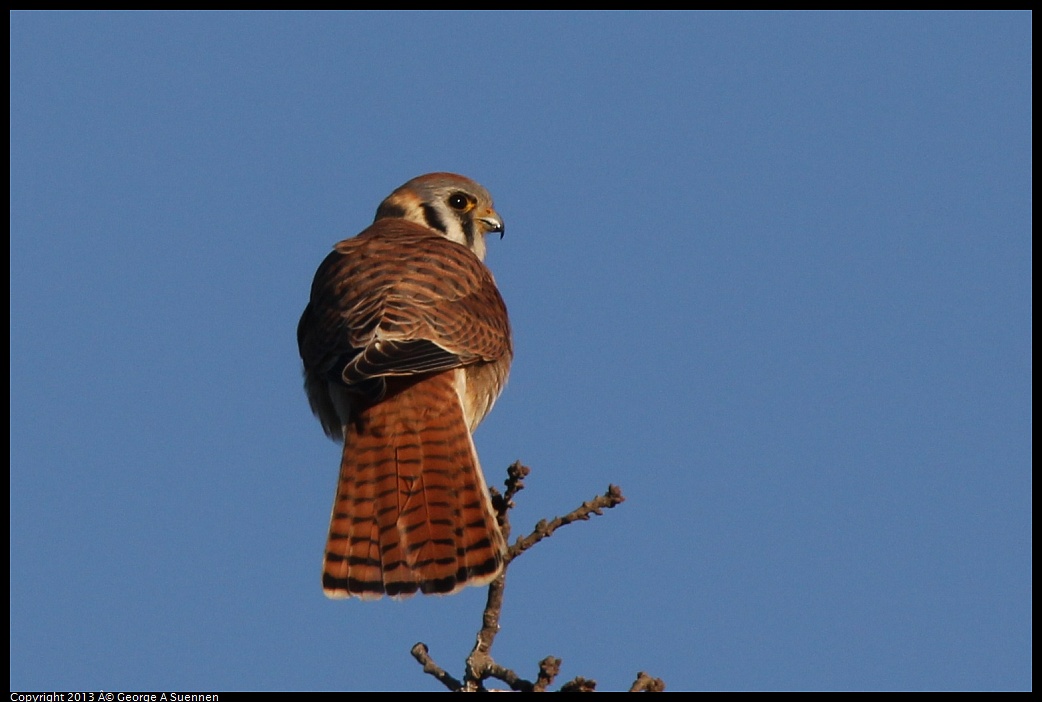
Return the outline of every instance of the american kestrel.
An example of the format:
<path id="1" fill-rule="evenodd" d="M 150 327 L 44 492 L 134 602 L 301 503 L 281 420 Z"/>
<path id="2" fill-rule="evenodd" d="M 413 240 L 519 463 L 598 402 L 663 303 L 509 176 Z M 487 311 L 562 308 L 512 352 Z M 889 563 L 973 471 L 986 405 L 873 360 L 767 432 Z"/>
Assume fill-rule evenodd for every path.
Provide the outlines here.
<path id="1" fill-rule="evenodd" d="M 490 410 L 506 382 L 513 353 L 507 310 L 491 273 L 484 263 L 486 234 L 505 230 L 488 192 L 478 183 L 454 173 L 432 173 L 412 179 L 394 191 L 379 205 L 374 223 L 355 237 L 339 242 L 318 268 L 297 332 L 308 398 L 327 435 L 344 442 L 339 481 L 333 507 L 323 569 L 323 589 L 329 598 L 407 596 L 416 592 L 449 594 L 467 585 L 486 585 L 501 572 L 505 547 L 471 435 Z"/>

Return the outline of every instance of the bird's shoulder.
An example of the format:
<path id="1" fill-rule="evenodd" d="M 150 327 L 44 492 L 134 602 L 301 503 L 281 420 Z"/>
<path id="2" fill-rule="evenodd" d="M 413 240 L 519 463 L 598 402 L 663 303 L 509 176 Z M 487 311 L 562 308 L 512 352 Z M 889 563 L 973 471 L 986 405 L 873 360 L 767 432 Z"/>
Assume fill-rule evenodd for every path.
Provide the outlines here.
<path id="1" fill-rule="evenodd" d="M 407 281 L 429 279 L 430 284 L 439 289 L 447 286 L 459 292 L 495 285 L 491 273 L 485 265 L 470 249 L 445 237 L 431 228 L 403 219 L 380 219 L 355 236 L 338 242 L 330 253 L 317 276 L 323 278 L 323 272 L 343 282 L 348 279 L 379 280 L 385 285 L 396 287 Z"/>

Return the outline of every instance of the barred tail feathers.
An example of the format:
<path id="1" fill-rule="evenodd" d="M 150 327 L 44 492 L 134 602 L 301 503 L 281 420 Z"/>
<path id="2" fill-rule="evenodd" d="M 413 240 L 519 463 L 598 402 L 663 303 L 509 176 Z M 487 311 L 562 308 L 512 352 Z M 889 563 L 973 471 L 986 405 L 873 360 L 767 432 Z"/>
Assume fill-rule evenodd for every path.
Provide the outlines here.
<path id="1" fill-rule="evenodd" d="M 330 598 L 358 597 L 371 600 L 385 595 L 407 597 L 418 591 L 428 594 L 451 594 L 465 586 L 487 584 L 501 572 L 505 547 L 455 386 L 452 371 L 414 379 L 390 379 L 387 395 L 379 402 L 358 412 L 346 429 L 338 488 L 333 507 L 323 569 L 323 589 Z"/>

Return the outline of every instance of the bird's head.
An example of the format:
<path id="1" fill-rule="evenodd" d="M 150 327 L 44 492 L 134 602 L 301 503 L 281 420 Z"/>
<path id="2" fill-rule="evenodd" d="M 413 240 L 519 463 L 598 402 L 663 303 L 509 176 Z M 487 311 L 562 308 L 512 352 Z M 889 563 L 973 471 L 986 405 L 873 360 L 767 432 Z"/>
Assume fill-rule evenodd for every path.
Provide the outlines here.
<path id="1" fill-rule="evenodd" d="M 469 248 L 479 259 L 484 260 L 486 250 L 485 235 L 492 232 L 504 233 L 504 222 L 494 208 L 491 196 L 485 188 L 467 177 L 453 173 L 437 172 L 416 177 L 399 187 L 382 202 L 377 211 L 376 220 L 387 218 L 402 218 L 434 229 L 447 238 Z"/>

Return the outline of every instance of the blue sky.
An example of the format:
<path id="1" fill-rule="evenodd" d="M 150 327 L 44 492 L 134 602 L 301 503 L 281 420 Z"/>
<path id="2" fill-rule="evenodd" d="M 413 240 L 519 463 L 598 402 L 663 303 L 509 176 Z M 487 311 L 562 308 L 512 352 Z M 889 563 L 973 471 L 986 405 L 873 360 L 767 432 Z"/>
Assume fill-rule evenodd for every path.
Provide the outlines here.
<path id="1" fill-rule="evenodd" d="M 484 591 L 402 601 L 331 602 L 320 593 L 320 564 L 339 458 L 310 413 L 302 389 L 294 332 L 315 268 L 335 242 L 365 228 L 383 196 L 413 176 L 438 169 L 464 173 L 487 186 L 507 224 L 506 238 L 490 242 L 489 262 L 510 310 L 517 352 L 508 389 L 475 437 L 489 481 L 498 485 L 516 458 L 534 470 L 513 517 L 518 530 L 567 511 L 616 482 L 628 499 L 620 508 L 556 534 L 513 564 L 495 658 L 528 678 L 547 654 L 564 659 L 561 678 L 592 677 L 602 690 L 625 689 L 640 669 L 664 679 L 669 689 L 1031 689 L 1031 253 L 1031 14 L 380 13 L 11 14 L 11 689 L 439 690 L 407 653 L 418 640 L 457 677 L 479 626 Z"/>

